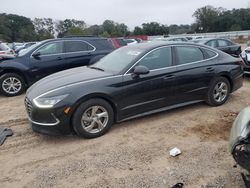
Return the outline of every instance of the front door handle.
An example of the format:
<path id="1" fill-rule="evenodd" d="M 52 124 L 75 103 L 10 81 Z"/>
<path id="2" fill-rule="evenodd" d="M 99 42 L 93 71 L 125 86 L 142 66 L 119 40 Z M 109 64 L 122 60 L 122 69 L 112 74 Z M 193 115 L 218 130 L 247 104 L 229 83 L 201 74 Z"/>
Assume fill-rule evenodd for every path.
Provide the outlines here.
<path id="1" fill-rule="evenodd" d="M 169 80 L 174 78 L 176 76 L 172 75 L 168 75 L 164 77 L 164 80 Z"/>
<path id="2" fill-rule="evenodd" d="M 206 70 L 206 72 L 213 72 L 215 69 L 212 67 L 208 67 Z"/>
<path id="3" fill-rule="evenodd" d="M 62 60 L 62 57 L 57 57 L 57 60 Z"/>

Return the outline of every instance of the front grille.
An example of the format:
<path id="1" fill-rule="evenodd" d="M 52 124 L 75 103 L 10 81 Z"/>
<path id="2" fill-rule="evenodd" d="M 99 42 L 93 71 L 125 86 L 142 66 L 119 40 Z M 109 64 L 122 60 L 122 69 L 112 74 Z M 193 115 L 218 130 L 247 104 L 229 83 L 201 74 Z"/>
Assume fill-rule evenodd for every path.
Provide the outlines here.
<path id="1" fill-rule="evenodd" d="M 33 107 L 31 102 L 26 96 L 25 99 L 25 104 L 26 110 L 28 114 L 29 117 L 31 117 Z"/>

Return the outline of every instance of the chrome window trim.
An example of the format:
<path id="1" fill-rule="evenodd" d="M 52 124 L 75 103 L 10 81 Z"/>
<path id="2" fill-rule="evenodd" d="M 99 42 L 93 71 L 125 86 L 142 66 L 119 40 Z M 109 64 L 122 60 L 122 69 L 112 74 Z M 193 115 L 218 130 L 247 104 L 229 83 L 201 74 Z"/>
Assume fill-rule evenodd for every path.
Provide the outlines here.
<path id="1" fill-rule="evenodd" d="M 96 51 L 96 47 L 91 44 L 88 42 L 84 40 L 78 40 L 80 39 L 76 40 L 78 39 L 74 40 L 68 40 L 52 41 L 48 42 L 44 44 L 38 48 L 33 52 L 32 53 L 30 56 L 30 58 L 34 58 L 33 57 L 32 55 L 38 51 L 40 49 L 46 45 L 52 43 L 57 42 L 61 42 L 74 41 L 78 41 L 83 42 L 91 46 L 92 48 L 93 46 L 93 50 L 84 51 L 70 52 L 66 52 L 53 54 L 45 55 L 41 55 L 40 57 L 52 56 L 56 55 L 71 54 L 77 53 L 88 52 L 92 52 Z"/>
<path id="2" fill-rule="evenodd" d="M 130 75 L 133 73 L 128 73 L 131 69 L 137 65 L 144 57 L 155 50 L 166 47 L 177 47 L 175 46 L 180 47 L 180 46 L 183 47 L 187 47 L 185 46 L 191 47 L 189 46 L 193 47 L 200 48 L 207 50 L 209 50 L 215 53 L 216 55 L 210 58 L 198 61 L 193 62 L 180 65 L 174 65 L 169 67 L 161 68 L 150 70 L 150 72 L 155 71 L 167 69 L 180 67 L 183 66 L 194 64 L 206 61 L 211 60 L 217 57 L 218 57 L 219 54 L 213 50 L 202 46 L 198 46 L 185 44 L 186 45 L 172 45 L 159 47 L 154 49 L 150 51 L 144 55 L 131 66 L 128 70 L 128 71 L 125 72 L 124 76 L 126 75 Z"/>

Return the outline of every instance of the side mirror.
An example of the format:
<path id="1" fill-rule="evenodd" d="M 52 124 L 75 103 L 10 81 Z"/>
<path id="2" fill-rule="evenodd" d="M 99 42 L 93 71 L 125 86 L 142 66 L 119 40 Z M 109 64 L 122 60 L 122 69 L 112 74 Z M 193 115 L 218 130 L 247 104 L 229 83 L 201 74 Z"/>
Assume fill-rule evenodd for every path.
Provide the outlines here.
<path id="1" fill-rule="evenodd" d="M 40 55 L 41 55 L 40 52 L 36 52 L 31 55 L 36 59 L 39 59 Z"/>
<path id="2" fill-rule="evenodd" d="M 136 66 L 134 69 L 133 73 L 136 75 L 145 75 L 149 73 L 150 72 L 148 68 L 145 66 L 138 65 L 140 66 Z"/>

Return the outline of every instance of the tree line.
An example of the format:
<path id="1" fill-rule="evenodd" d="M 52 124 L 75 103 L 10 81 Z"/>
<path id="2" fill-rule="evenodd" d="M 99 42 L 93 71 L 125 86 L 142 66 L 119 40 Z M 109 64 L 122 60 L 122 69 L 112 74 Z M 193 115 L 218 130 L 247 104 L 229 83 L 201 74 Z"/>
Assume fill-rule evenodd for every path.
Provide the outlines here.
<path id="1" fill-rule="evenodd" d="M 50 18 L 36 18 L 32 20 L 26 17 L 12 14 L 0 13 L 0 39 L 9 42 L 38 41 L 57 37 L 61 37 L 69 35 L 90 35 L 106 37 L 124 37 L 132 35 L 147 35 L 151 36 L 156 35 L 181 34 L 186 33 L 220 32 L 227 31 L 246 30 L 250 30 L 250 8 L 246 8 L 229 10 L 220 7 L 216 8 L 212 6 L 206 6 L 198 9 L 194 12 L 193 16 L 195 20 L 194 24 L 179 25 L 173 24 L 168 26 L 168 25 L 161 24 L 156 22 L 144 23 L 140 26 L 136 26 L 132 31 L 129 30 L 127 25 L 123 23 L 118 23 L 111 20 L 106 20 L 100 25 L 93 25 L 89 26 L 82 20 L 71 19 L 59 20 L 54 20 Z"/>

